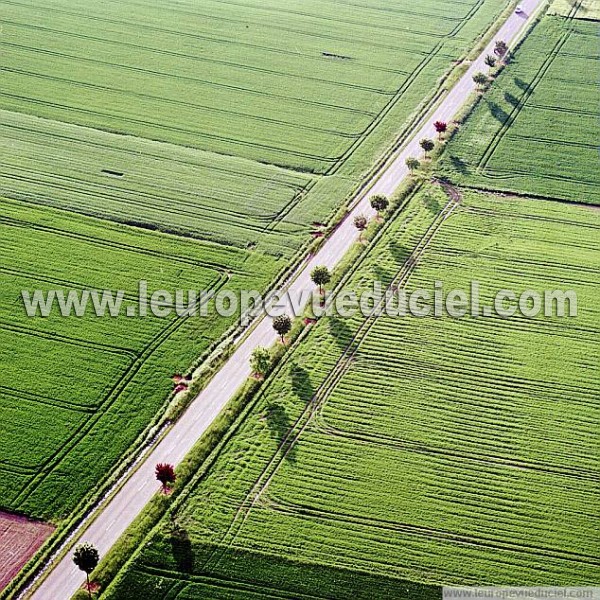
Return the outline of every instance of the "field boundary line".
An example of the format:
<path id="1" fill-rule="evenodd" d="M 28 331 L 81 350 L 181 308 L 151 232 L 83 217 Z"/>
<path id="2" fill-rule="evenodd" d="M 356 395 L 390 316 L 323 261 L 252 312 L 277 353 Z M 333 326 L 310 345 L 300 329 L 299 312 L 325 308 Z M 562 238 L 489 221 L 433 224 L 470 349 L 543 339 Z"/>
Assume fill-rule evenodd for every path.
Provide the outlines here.
<path id="1" fill-rule="evenodd" d="M 273 506 L 273 510 L 280 510 L 289 514 L 299 514 L 307 516 L 313 516 L 334 521 L 339 521 L 379 528 L 390 531 L 399 531 L 406 534 L 426 536 L 444 540 L 450 539 L 458 543 L 504 550 L 521 551 L 592 565 L 600 565 L 600 561 L 597 557 L 568 551 L 557 551 L 547 548 L 530 546 L 504 541 L 498 543 L 474 536 L 459 535 L 432 528 L 371 518 L 339 513 L 276 501 Z"/>
<path id="2" fill-rule="evenodd" d="M 178 329 L 185 324 L 190 317 L 186 315 L 181 315 L 173 319 L 163 328 L 156 333 L 136 355 L 134 359 L 121 374 L 106 393 L 96 412 L 90 418 L 63 446 L 47 460 L 43 468 L 24 488 L 14 500 L 23 503 L 54 470 L 73 448 L 82 441 L 115 402 L 121 393 L 127 388 L 152 354 Z M 139 444 L 134 444 L 129 458 L 119 463 L 115 470 L 123 469 L 128 473 L 132 463 L 135 465 L 139 450 Z M 155 429 L 157 423 L 151 424 L 140 434 L 139 438 L 145 441 L 154 439 L 151 432 Z M 199 297 L 196 301 L 197 307 L 206 300 Z M 223 278 L 216 291 L 225 284 L 227 278 Z M 84 506 L 90 500 L 84 497 L 81 502 Z M 161 413 L 157 422 L 162 422 L 165 416 Z M 147 450 L 146 446 L 142 446 L 142 452 Z M 108 483 L 109 488 L 113 487 Z"/>

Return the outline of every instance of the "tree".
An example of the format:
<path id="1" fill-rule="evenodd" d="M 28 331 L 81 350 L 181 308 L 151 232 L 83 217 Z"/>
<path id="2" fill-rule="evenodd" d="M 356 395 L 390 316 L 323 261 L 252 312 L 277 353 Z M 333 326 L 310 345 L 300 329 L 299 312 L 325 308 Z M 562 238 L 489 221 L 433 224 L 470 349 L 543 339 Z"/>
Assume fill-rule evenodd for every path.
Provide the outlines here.
<path id="1" fill-rule="evenodd" d="M 262 377 L 267 373 L 271 365 L 271 356 L 269 350 L 266 348 L 258 346 L 254 349 L 251 356 L 250 362 L 253 373 Z"/>
<path id="2" fill-rule="evenodd" d="M 362 237 L 363 233 L 367 228 L 368 222 L 367 218 L 363 215 L 358 215 L 354 217 L 354 224 L 359 232 L 359 241 L 362 241 Z"/>
<path id="3" fill-rule="evenodd" d="M 411 173 L 412 173 L 417 169 L 420 167 L 420 161 L 417 159 L 413 157 L 408 157 L 405 162 L 407 166 Z"/>
<path id="4" fill-rule="evenodd" d="M 477 85 L 478 89 L 481 90 L 488 82 L 488 77 L 485 73 L 481 72 L 478 72 L 473 75 L 473 80 Z"/>
<path id="5" fill-rule="evenodd" d="M 435 129 L 438 134 L 438 139 L 441 140 L 443 135 L 447 130 L 447 123 L 442 121 L 437 121 L 433 124 Z"/>
<path id="6" fill-rule="evenodd" d="M 497 60 L 493 55 L 487 55 L 485 59 L 484 60 L 485 64 L 491 68 L 495 67 Z"/>
<path id="7" fill-rule="evenodd" d="M 429 152 L 430 152 L 434 149 L 435 145 L 434 141 L 430 139 L 426 138 L 425 138 L 420 141 L 420 145 L 423 150 L 424 150 L 425 156 L 427 159 Z"/>
<path id="8" fill-rule="evenodd" d="M 173 484 L 176 480 L 176 476 L 174 468 L 171 464 L 164 463 L 160 463 L 156 465 L 155 470 L 156 479 L 162 484 L 162 489 L 163 493 L 167 493 L 169 484 Z"/>
<path id="9" fill-rule="evenodd" d="M 389 200 L 385 195 L 381 194 L 375 194 L 370 199 L 370 203 L 372 208 L 377 211 L 378 215 L 387 209 L 389 205 Z"/>
<path id="10" fill-rule="evenodd" d="M 497 40 L 495 43 L 494 53 L 499 57 L 502 59 L 505 59 L 508 53 L 508 45 L 502 40 Z"/>
<path id="11" fill-rule="evenodd" d="M 285 340 L 284 336 L 291 330 L 292 322 L 288 315 L 283 314 L 275 317 L 272 324 L 275 331 L 280 335 L 282 344 L 285 344 Z"/>
<path id="12" fill-rule="evenodd" d="M 311 273 L 311 279 L 315 285 L 319 287 L 320 294 L 323 294 L 324 291 L 323 286 L 327 284 L 331 280 L 331 276 L 329 271 L 326 266 L 315 266 Z"/>
<path id="13" fill-rule="evenodd" d="M 86 578 L 88 594 L 90 599 L 92 598 L 90 586 L 89 575 L 96 567 L 99 561 L 99 554 L 97 549 L 90 543 L 83 543 L 76 546 L 73 553 L 73 561 L 80 570 L 86 572 Z"/>

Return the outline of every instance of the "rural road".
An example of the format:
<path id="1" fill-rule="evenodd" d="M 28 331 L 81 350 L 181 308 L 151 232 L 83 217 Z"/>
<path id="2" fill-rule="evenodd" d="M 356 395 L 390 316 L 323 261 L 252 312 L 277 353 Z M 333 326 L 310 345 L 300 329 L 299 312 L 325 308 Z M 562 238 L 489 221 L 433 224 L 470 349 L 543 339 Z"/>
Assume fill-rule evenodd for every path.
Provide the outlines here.
<path id="1" fill-rule="evenodd" d="M 104 556 L 159 489 L 154 472 L 155 464 L 162 462 L 178 465 L 250 374 L 249 358 L 254 348 L 273 345 L 277 339 L 269 318 L 265 317 L 256 326 L 157 446 L 152 449 L 140 467 L 134 471 L 116 494 L 96 511 L 90 526 L 83 526 L 75 537 L 75 541 L 89 542 L 98 548 L 100 555 Z M 433 123 L 438 120 L 447 122 L 451 121 L 475 87 L 471 77 L 476 71 L 489 71 L 483 62 L 486 55 L 493 53 L 493 41 L 473 63 L 468 71 L 446 95 L 425 124 L 416 130 L 410 139 L 388 162 L 379 178 L 360 198 L 349 213 L 322 246 L 318 253 L 305 263 L 301 271 L 290 286 L 289 291 L 295 298 L 315 288 L 310 279 L 310 272 L 315 265 L 323 265 L 333 268 L 357 240 L 358 233 L 353 223 L 354 216 L 361 214 L 371 217 L 375 214 L 370 206 L 369 197 L 377 193 L 391 195 L 408 173 L 404 160 L 410 156 L 418 157 L 423 154 L 418 141 L 425 137 L 435 139 L 436 135 Z M 34 593 L 21 595 L 36 600 L 68 600 L 85 581 L 84 574 L 73 564 L 70 553 L 55 564 L 50 564 L 45 577 Z M 543 0 L 524 0 L 521 5 L 526 13 L 522 15 L 512 13 L 493 40 L 502 39 L 509 43 L 518 36 Z"/>

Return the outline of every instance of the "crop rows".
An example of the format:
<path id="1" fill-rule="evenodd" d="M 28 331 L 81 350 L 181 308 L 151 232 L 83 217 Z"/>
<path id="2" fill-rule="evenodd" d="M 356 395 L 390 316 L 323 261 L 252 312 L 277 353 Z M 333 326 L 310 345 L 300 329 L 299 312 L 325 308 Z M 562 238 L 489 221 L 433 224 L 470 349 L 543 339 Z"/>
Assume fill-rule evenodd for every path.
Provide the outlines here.
<path id="1" fill-rule="evenodd" d="M 62 121 L 139 136 L 321 173 L 334 167 L 364 132 L 438 43 L 454 36 L 483 2 L 453 3 L 451 8 L 431 0 L 417 9 L 396 11 L 392 22 L 382 10 L 350 5 L 318 4 L 291 11 L 282 1 L 266 8 L 260 3 L 209 2 L 200 8 L 191 4 L 161 8 L 142 2 L 107 2 L 101 10 L 90 9 L 85 0 L 46 7 L 37 2 L 9 2 L 3 15 L 3 51 L 6 79 L 1 98 L 2 107 Z M 274 38 L 284 35 L 285 47 Z M 374 38 L 378 52 L 372 52 Z"/>
<path id="2" fill-rule="evenodd" d="M 593 20 L 600 20 L 600 7 L 595 0 L 581 0 L 579 3 L 578 18 Z M 554 0 L 548 9 L 548 13 L 564 16 L 568 16 L 573 8 L 573 3 L 568 0 Z"/>
<path id="3" fill-rule="evenodd" d="M 265 246 L 272 245 L 272 252 L 284 252 L 295 247 L 290 238 L 298 229 L 306 235 L 306 231 L 296 227 L 282 227 L 287 234 L 284 245 L 281 234 L 264 235 L 264 229 L 277 219 L 282 207 L 297 200 L 309 180 L 303 176 L 265 166 L 248 165 L 246 161 L 220 158 L 189 149 L 164 146 L 140 140 L 134 140 L 111 134 L 45 121 L 23 115 L 4 112 L 0 141 L 5 151 L 0 169 L 0 191 L 25 201 L 47 204 L 123 222 L 210 239 L 241 247 L 261 241 Z M 107 171 L 122 173 L 121 177 L 111 177 Z M 296 248 L 301 240 L 295 240 Z"/>
<path id="4" fill-rule="evenodd" d="M 448 156 L 443 163 L 446 171 L 458 182 L 472 186 L 514 191 L 594 204 L 600 202 L 597 162 L 597 141 L 600 131 L 597 116 L 597 84 L 589 74 L 596 71 L 600 58 L 597 45 L 597 23 L 577 20 L 577 7 L 573 7 L 569 17 L 545 17 L 518 50 L 507 69 L 499 76 L 449 148 Z"/>
<path id="5" fill-rule="evenodd" d="M 6 474 L 2 488 L 3 506 L 38 516 L 55 517 L 68 512 L 128 447 L 163 404 L 172 386 L 171 375 L 184 371 L 232 322 L 231 318 L 215 320 L 212 307 L 205 318 L 168 317 L 126 318 L 124 310 L 138 304 L 138 280 L 147 280 L 148 290 L 217 290 L 225 284 L 232 290 L 253 286 L 263 288 L 276 269 L 276 262 L 267 256 L 213 243 L 159 234 L 3 198 L 0 225 L 3 242 L 1 275 L 3 292 L 0 304 L 3 373 L 0 383 L 0 413 L 3 425 L 0 470 Z M 56 307 L 49 317 L 27 318 L 21 300 L 21 289 L 30 291 L 102 289 L 125 291 L 124 309 L 119 317 L 61 317 Z M 66 475 L 76 484 L 64 486 L 63 479 Z M 255 259 L 262 264 L 259 272 L 253 266 Z"/>
<path id="6" fill-rule="evenodd" d="M 347 286 L 360 291 L 374 279 L 415 289 L 441 279 L 448 288 L 467 288 L 472 278 L 480 281 L 482 305 L 499 289 L 551 289 L 569 286 L 577 291 L 580 307 L 578 319 L 470 317 L 464 319 L 432 318 L 323 319 L 277 372 L 205 477 L 190 486 L 177 510 L 177 521 L 190 537 L 193 581 L 206 586 L 211 578 L 227 578 L 233 587 L 224 597 L 242 598 L 245 585 L 272 585 L 274 572 L 281 595 L 320 597 L 333 575 L 326 569 L 350 569 L 378 576 L 436 583 L 540 584 L 549 579 L 563 585 L 592 580 L 599 565 L 588 529 L 595 510 L 598 470 L 594 457 L 598 380 L 589 351 L 598 335 L 597 322 L 600 306 L 593 292 L 597 284 L 599 215 L 584 208 L 468 193 L 459 208 L 450 206 L 437 189 L 422 191 L 369 252 Z M 130 596 L 133 580 L 147 591 L 168 584 L 186 596 L 176 574 L 182 569 L 165 525 L 164 531 L 153 536 L 109 595 L 110 600 Z M 294 580 L 294 570 L 319 566 L 323 570 L 301 586 Z"/>

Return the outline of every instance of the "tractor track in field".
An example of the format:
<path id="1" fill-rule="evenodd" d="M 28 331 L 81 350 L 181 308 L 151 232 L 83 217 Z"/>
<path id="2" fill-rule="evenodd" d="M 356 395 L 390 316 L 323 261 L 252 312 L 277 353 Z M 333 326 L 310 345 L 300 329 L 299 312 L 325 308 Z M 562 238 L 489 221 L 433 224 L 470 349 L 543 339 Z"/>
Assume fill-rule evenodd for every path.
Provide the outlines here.
<path id="1" fill-rule="evenodd" d="M 576 0 L 569 14 L 566 18 L 568 25 L 565 31 L 549 51 L 547 57 L 539 68 L 530 84 L 526 88 L 516 104 L 513 108 L 501 127 L 495 134 L 481 157 L 477 166 L 477 171 L 481 174 L 485 174 L 486 169 L 496 150 L 514 123 L 548 70 L 549 70 L 560 51 L 571 35 L 574 19 L 582 4 L 583 0 Z"/>
<path id="2" fill-rule="evenodd" d="M 556 559 L 566 560 L 600 566 L 600 560 L 597 556 L 533 545 L 522 544 L 517 541 L 511 542 L 506 540 L 483 538 L 476 535 L 458 534 L 452 531 L 406 523 L 396 522 L 369 517 L 362 517 L 357 515 L 293 504 L 277 500 L 270 499 L 270 507 L 274 510 L 305 516 L 333 521 L 344 521 L 350 524 L 380 529 L 391 532 L 397 532 L 411 535 L 424 536 L 442 541 L 447 541 L 479 547 L 484 547 L 496 550 L 504 550 L 530 553 Z"/>
<path id="3" fill-rule="evenodd" d="M 93 416 L 79 429 L 53 454 L 47 459 L 34 478 L 25 484 L 20 490 L 16 497 L 15 502 L 23 503 L 32 494 L 36 491 L 39 487 L 62 461 L 85 437 L 98 423 L 123 392 L 132 382 L 135 375 L 142 370 L 145 364 L 167 339 L 188 321 L 191 316 L 183 315 L 175 318 L 151 338 L 140 352 L 136 352 L 130 363 L 113 384 L 111 388 L 107 391 Z M 225 276 L 214 288 L 216 293 L 227 281 Z M 198 308 L 205 300 L 200 298 L 196 303 Z"/>

